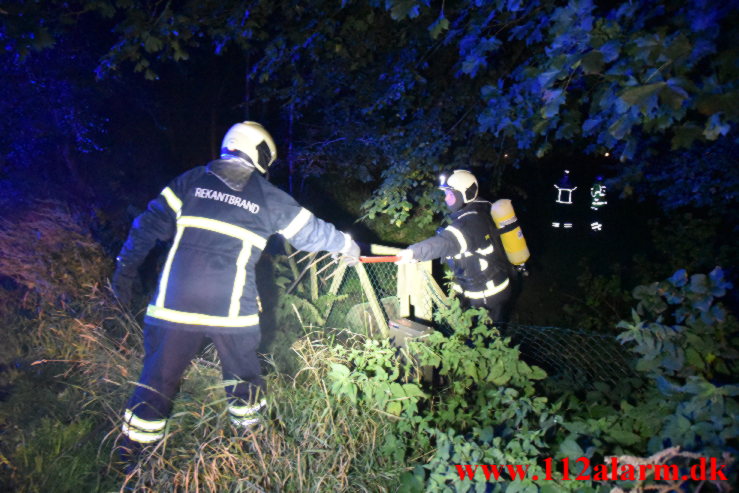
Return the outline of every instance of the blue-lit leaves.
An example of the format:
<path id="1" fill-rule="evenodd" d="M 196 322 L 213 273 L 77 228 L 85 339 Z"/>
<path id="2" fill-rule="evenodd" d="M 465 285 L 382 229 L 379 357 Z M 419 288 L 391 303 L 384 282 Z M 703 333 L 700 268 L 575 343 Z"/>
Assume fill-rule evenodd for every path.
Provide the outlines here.
<path id="1" fill-rule="evenodd" d="M 254 2 L 220 1 L 155 3 L 132 0 L 114 3 L 117 43 L 101 63 L 101 72 L 120 68 L 123 75 L 132 68 L 151 78 L 162 62 L 186 60 L 192 54 L 219 54 L 235 48 L 249 54 L 250 78 L 259 81 L 259 98 L 276 108 L 290 108 L 291 116 L 310 116 L 311 140 L 332 142 L 348 133 L 367 143 L 367 176 L 379 177 L 379 170 L 407 159 L 402 150 L 419 148 L 427 119 L 435 129 L 432 139 L 449 132 L 450 146 L 458 156 L 483 147 L 480 140 L 506 139 L 506 148 L 515 147 L 542 154 L 564 143 L 626 159 L 649 156 L 641 151 L 654 139 L 664 150 L 671 141 L 675 147 L 694 145 L 696 140 L 725 137 L 738 116 L 739 95 L 736 54 L 728 48 L 737 28 L 727 21 L 727 9 L 707 0 L 610 2 L 615 10 L 593 0 L 478 0 L 446 3 L 423 0 L 372 0 L 368 2 Z M 701 194 L 713 187 L 725 194 L 730 192 L 715 179 L 693 181 Z M 494 162 L 493 153 L 478 152 L 481 162 Z M 339 144 L 327 147 L 319 157 L 324 159 Z M 345 159 L 339 152 L 329 155 L 333 163 Z"/>
<path id="2" fill-rule="evenodd" d="M 667 85 L 665 82 L 659 82 L 655 83 L 649 84 L 629 88 L 623 91 L 618 97 L 629 106 L 637 106 L 644 116 L 649 117 L 653 117 L 658 105 L 658 97 L 663 88 Z"/>
<path id="3" fill-rule="evenodd" d="M 692 31 L 699 32 L 718 27 L 719 13 L 720 6 L 716 2 L 700 0 L 690 6 L 690 11 L 689 15 L 690 21 L 690 27 Z"/>
<path id="4" fill-rule="evenodd" d="M 540 43 L 544 40 L 545 30 L 548 28 L 550 21 L 549 17 L 545 14 L 537 16 L 526 22 L 521 22 L 511 27 L 510 33 L 508 37 L 508 41 L 514 41 L 523 40 L 527 46 Z"/>
<path id="5" fill-rule="evenodd" d="M 716 140 L 719 136 L 726 135 L 731 128 L 729 124 L 723 121 L 723 113 L 719 112 L 709 116 L 702 134 L 709 140 Z"/>
<path id="6" fill-rule="evenodd" d="M 639 18 L 641 14 L 641 11 L 637 16 L 637 11 L 640 6 L 637 2 L 621 2 L 617 8 L 609 12 L 606 18 L 609 20 L 617 22 L 624 20 Z"/>
<path id="7" fill-rule="evenodd" d="M 475 33 L 470 33 L 462 38 L 459 43 L 459 47 L 460 55 L 464 56 L 472 52 L 478 44 L 479 36 Z"/>
<path id="8" fill-rule="evenodd" d="M 682 287 L 686 285 L 688 281 L 688 277 L 687 273 L 685 269 L 678 269 L 669 279 L 668 277 L 668 282 L 674 286 L 678 288 Z"/>
<path id="9" fill-rule="evenodd" d="M 604 64 L 605 63 L 610 63 L 617 59 L 619 55 L 620 51 L 620 43 L 615 40 L 611 40 L 598 47 L 598 51 L 602 54 Z"/>
<path id="10" fill-rule="evenodd" d="M 595 129 L 597 129 L 602 123 L 602 119 L 597 115 L 592 117 L 585 120 L 582 125 L 582 131 L 583 135 L 587 136 L 593 134 Z"/>
<path id="11" fill-rule="evenodd" d="M 518 12 L 522 7 L 522 0 L 507 0 L 506 9 L 507 11 L 512 12 Z"/>
<path id="12" fill-rule="evenodd" d="M 531 90 L 538 86 L 533 79 L 524 79 L 523 81 L 514 83 L 503 90 L 504 85 L 499 81 L 498 87 L 489 85 L 483 87 L 481 94 L 486 103 L 486 107 L 478 116 L 478 128 L 480 132 L 489 132 L 498 137 L 512 137 L 518 149 L 528 149 L 533 144 L 536 135 L 533 127 L 530 123 L 540 108 L 539 102 L 528 97 Z"/>
<path id="13" fill-rule="evenodd" d="M 412 50 L 407 50 L 387 60 L 383 66 L 388 68 L 377 75 L 377 80 L 383 82 L 376 85 L 377 96 L 371 104 L 361 109 L 363 114 L 370 114 L 389 107 L 395 111 L 393 116 L 402 120 L 406 118 L 409 111 L 413 111 L 412 106 L 414 100 L 408 96 L 412 94 L 418 84 L 425 84 L 425 79 L 419 76 L 413 68 L 413 64 L 418 58 L 418 54 Z"/>
<path id="14" fill-rule="evenodd" d="M 443 12 L 430 27 L 429 25 L 429 32 L 432 39 L 437 39 L 440 35 L 444 31 L 448 30 L 449 26 L 449 20 L 444 17 Z"/>
<path id="15" fill-rule="evenodd" d="M 489 53 L 498 49 L 502 44 L 500 40 L 494 37 L 477 38 L 470 36 L 466 36 L 460 44 L 460 54 L 463 58 L 461 70 L 464 74 L 474 77 L 481 68 L 487 67 L 487 57 Z"/>
<path id="16" fill-rule="evenodd" d="M 392 19 L 397 21 L 405 19 L 407 17 L 412 19 L 419 15 L 421 6 L 428 6 L 428 0 L 424 0 L 420 1 L 416 0 L 386 0 L 386 9 L 389 9 L 391 14 Z"/>
<path id="17" fill-rule="evenodd" d="M 547 50 L 549 57 L 556 53 L 577 53 L 587 46 L 593 26 L 593 14 L 594 6 L 590 0 L 571 0 L 566 6 L 555 9 L 551 15 L 552 25 L 550 29 L 551 42 Z"/>
<path id="18" fill-rule="evenodd" d="M 544 106 L 542 107 L 541 114 L 543 118 L 548 119 L 552 118 L 558 114 L 560 106 L 565 102 L 565 92 L 561 89 L 553 89 L 549 90 L 545 90 L 543 96 Z"/>
<path id="19" fill-rule="evenodd" d="M 666 86 L 661 90 L 659 95 L 661 103 L 670 107 L 673 111 L 677 112 L 684 107 L 684 103 L 690 98 L 688 92 L 680 85 L 684 82 L 675 78 L 671 78 L 666 81 Z"/>
<path id="20" fill-rule="evenodd" d="M 537 77 L 537 81 L 541 89 L 545 89 L 549 87 L 559 78 L 565 75 L 561 68 L 554 68 L 541 73 Z"/>
<path id="21" fill-rule="evenodd" d="M 711 288 L 711 294 L 716 297 L 723 297 L 728 289 L 732 289 L 733 287 L 732 283 L 726 280 L 724 270 L 720 267 L 715 267 L 709 274 L 709 280 Z"/>

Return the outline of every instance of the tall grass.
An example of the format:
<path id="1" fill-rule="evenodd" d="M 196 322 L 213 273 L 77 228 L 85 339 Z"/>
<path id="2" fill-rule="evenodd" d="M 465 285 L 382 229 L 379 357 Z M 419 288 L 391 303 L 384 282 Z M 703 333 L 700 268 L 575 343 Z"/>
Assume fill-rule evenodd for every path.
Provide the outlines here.
<path id="1" fill-rule="evenodd" d="M 197 360 L 190 369 L 174 409 L 167 436 L 163 442 L 150 450 L 146 464 L 134 472 L 129 481 L 139 487 L 146 485 L 154 491 L 388 491 L 402 471 L 397 465 L 376 463 L 372 452 L 385 431 L 383 423 L 370 418 L 367 411 L 337 401 L 328 391 L 324 383 L 330 362 L 335 360 L 327 346 L 307 336 L 297 341 L 293 347 L 303 363 L 303 369 L 294 377 L 274 372 L 267 376 L 269 395 L 264 424 L 257 429 L 245 433 L 232 427 L 225 412 L 225 401 L 222 384 L 213 384 L 221 378 L 218 368 L 209 361 Z"/>
<path id="2" fill-rule="evenodd" d="M 338 361 L 326 345 L 319 342 L 318 334 L 301 338 L 292 346 L 303 368 L 293 377 L 275 372 L 268 374 L 269 401 L 263 426 L 246 434 L 233 428 L 228 420 L 220 370 L 212 350 L 207 350 L 189 367 L 169 423 L 165 440 L 146 449 L 141 465 L 126 479 L 112 451 L 119 438 L 121 410 L 136 381 L 142 356 L 140 330 L 130 315 L 116 307 L 106 293 L 94 288 L 86 295 L 85 309 L 74 318 L 61 311 L 51 312 L 28 329 L 25 365 L 14 381 L 11 396 L 0 404 L 3 433 L 3 476 L 0 485 L 12 491 L 105 491 L 127 485 L 141 491 L 389 491 L 403 469 L 397 465 L 378 462 L 371 453 L 386 431 L 385 424 L 369 411 L 337 401 L 328 391 L 324 382 L 330 363 Z"/>
<path id="3" fill-rule="evenodd" d="M 113 448 L 120 439 L 121 412 L 138 379 L 143 354 L 141 330 L 136 317 L 118 305 L 106 286 L 112 264 L 84 225 L 85 218 L 53 202 L 38 203 L 13 221 L 0 222 L 0 246 L 4 254 L 0 263 L 0 317 L 4 340 L 0 356 L 0 490 L 21 492 L 116 491 L 126 488 L 142 491 L 391 491 L 403 468 L 374 459 L 372 451 L 388 428 L 369 411 L 339 401 L 329 394 L 324 381 L 330 362 L 335 360 L 318 333 L 298 337 L 292 347 L 299 364 L 293 377 L 273 370 L 266 377 L 270 395 L 263 426 L 247 433 L 232 428 L 228 419 L 219 363 L 212 347 L 206 348 L 187 371 L 163 441 L 146 449 L 142 463 L 126 478 Z"/>

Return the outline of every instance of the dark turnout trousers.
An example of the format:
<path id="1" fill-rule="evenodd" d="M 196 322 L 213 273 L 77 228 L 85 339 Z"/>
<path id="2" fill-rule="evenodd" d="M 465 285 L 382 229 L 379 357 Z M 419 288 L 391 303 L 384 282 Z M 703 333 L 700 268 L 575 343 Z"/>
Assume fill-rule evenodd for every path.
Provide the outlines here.
<path id="1" fill-rule="evenodd" d="M 145 351 L 144 364 L 138 384 L 127 406 L 124 417 L 123 432 L 131 441 L 143 444 L 156 442 L 163 437 L 167 418 L 171 412 L 173 400 L 178 390 L 183 374 L 207 337 L 214 343 L 221 361 L 223 379 L 229 383 L 225 388 L 229 404 L 229 412 L 234 424 L 248 427 L 258 422 L 257 411 L 265 404 L 261 398 L 265 388 L 256 351 L 260 341 L 260 331 L 230 334 L 199 332 L 165 328 L 146 324 L 144 331 L 144 341 Z"/>

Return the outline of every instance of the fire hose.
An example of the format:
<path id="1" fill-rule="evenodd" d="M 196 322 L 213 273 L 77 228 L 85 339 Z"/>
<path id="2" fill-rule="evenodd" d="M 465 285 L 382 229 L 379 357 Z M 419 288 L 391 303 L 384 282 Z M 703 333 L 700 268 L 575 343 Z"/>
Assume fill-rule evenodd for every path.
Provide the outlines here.
<path id="1" fill-rule="evenodd" d="M 360 256 L 358 260 L 362 263 L 374 263 L 391 262 L 395 262 L 401 259 L 399 256 L 391 255 L 389 256 Z"/>

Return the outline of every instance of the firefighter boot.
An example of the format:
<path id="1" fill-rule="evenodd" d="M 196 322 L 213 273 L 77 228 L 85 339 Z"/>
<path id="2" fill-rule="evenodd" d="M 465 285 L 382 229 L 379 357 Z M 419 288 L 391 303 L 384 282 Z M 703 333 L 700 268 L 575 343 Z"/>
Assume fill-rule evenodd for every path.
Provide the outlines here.
<path id="1" fill-rule="evenodd" d="M 257 432 L 261 430 L 263 423 L 262 411 L 266 404 L 266 400 L 262 399 L 257 403 L 250 405 L 243 405 L 231 404 L 229 407 L 229 413 L 232 432 L 238 446 L 244 453 L 255 453 L 256 442 L 257 438 Z"/>
<path id="2" fill-rule="evenodd" d="M 141 443 L 133 441 L 128 436 L 123 436 L 118 443 L 117 448 L 118 455 L 123 467 L 123 471 L 126 476 L 130 475 L 136 468 L 139 464 L 142 455 L 143 447 Z"/>

